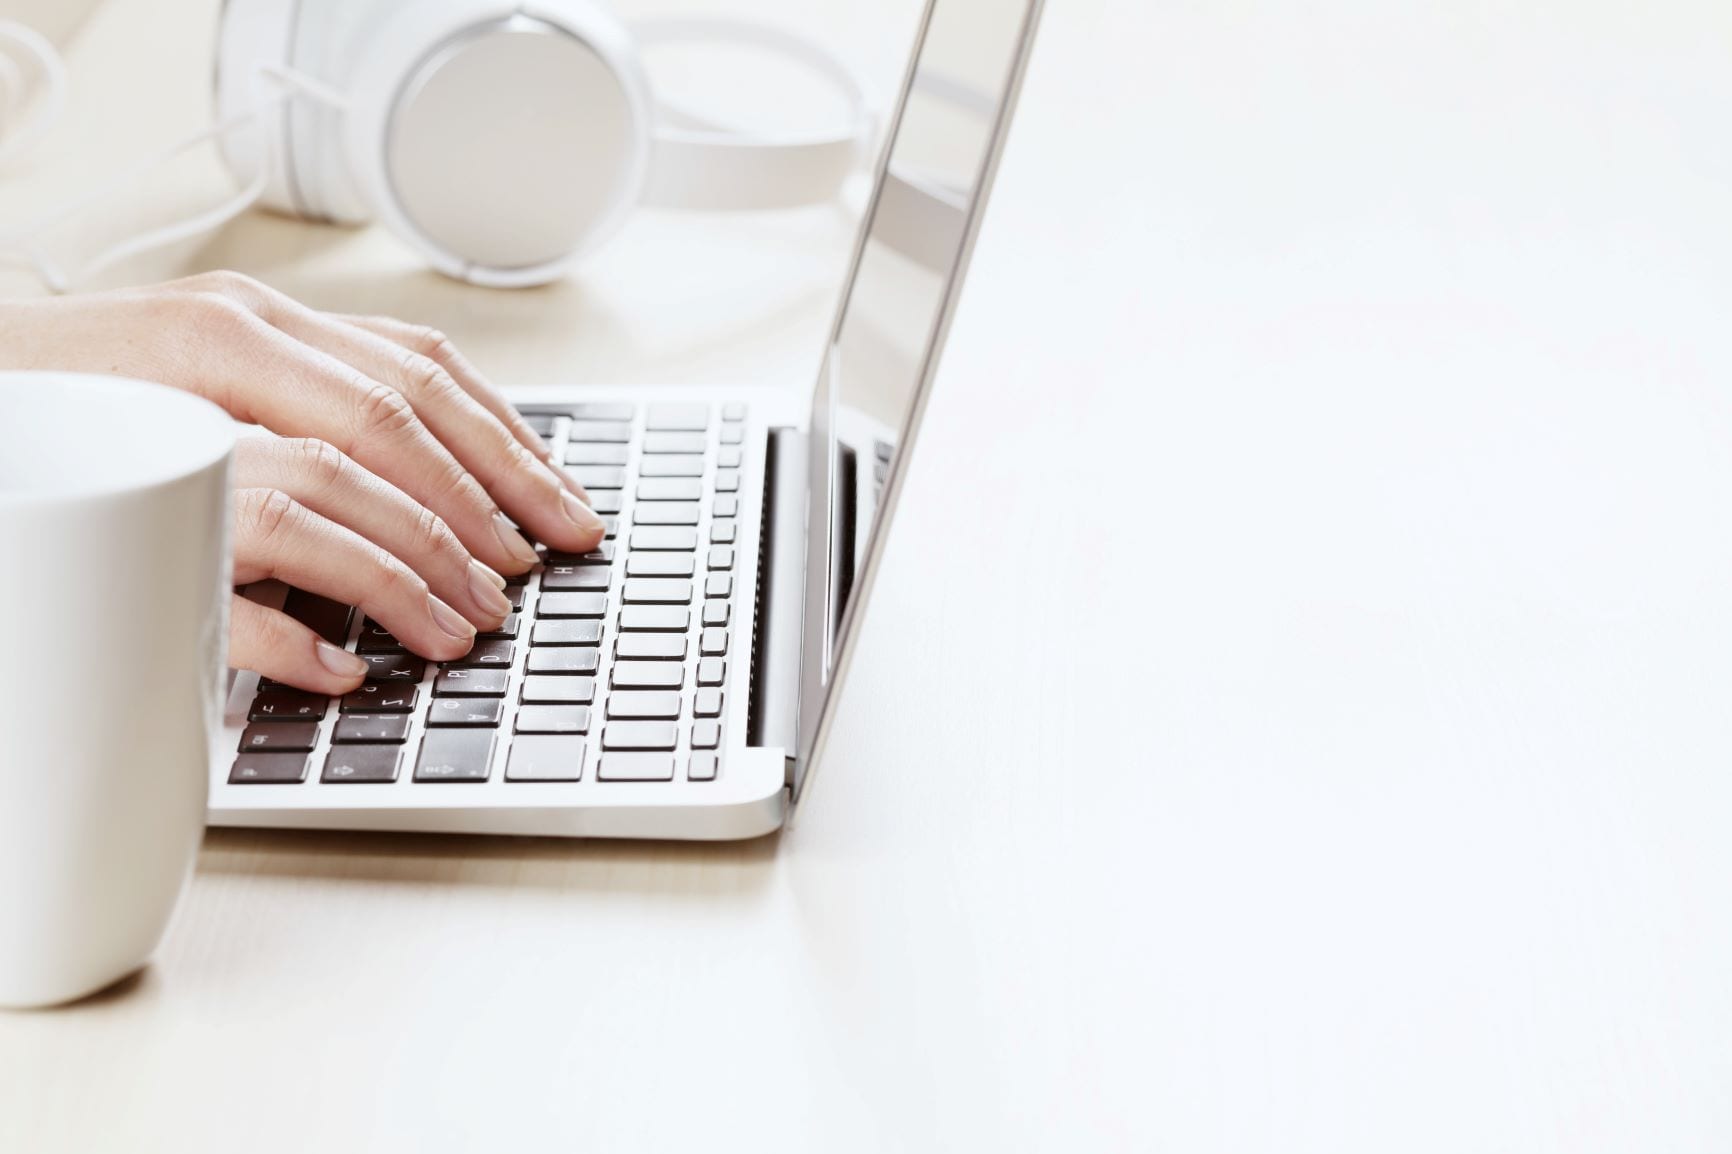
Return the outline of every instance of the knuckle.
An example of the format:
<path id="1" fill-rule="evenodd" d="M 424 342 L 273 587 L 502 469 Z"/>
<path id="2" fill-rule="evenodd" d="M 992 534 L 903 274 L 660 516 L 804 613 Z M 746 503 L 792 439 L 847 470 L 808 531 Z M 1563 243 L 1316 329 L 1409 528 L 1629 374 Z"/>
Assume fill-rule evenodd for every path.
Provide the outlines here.
<path id="1" fill-rule="evenodd" d="M 407 350 L 402 359 L 400 374 L 407 391 L 425 400 L 445 402 L 452 400 L 460 390 L 446 369 L 437 361 L 417 352 Z"/>
<path id="2" fill-rule="evenodd" d="M 334 486 L 341 478 L 345 464 L 344 456 L 336 447 L 327 442 L 314 438 L 301 438 L 288 441 L 287 450 L 297 470 L 315 485 L 322 487 Z"/>
<path id="3" fill-rule="evenodd" d="M 419 422 L 411 405 L 400 393 L 380 383 L 371 383 L 364 386 L 356 402 L 356 423 L 362 436 L 396 438 L 413 429 Z"/>
<path id="4" fill-rule="evenodd" d="M 454 467 L 447 472 L 443 488 L 447 500 L 463 506 L 491 510 L 494 504 L 483 487 L 474 477 L 460 467 Z"/>
<path id="5" fill-rule="evenodd" d="M 198 291 L 213 293 L 239 301 L 248 300 L 263 287 L 256 280 L 236 271 L 228 269 L 208 270 L 186 279 Z"/>
<path id="6" fill-rule="evenodd" d="M 376 556 L 378 571 L 377 586 L 386 601 L 424 601 L 431 593 L 425 581 L 412 570 L 390 555 L 380 551 Z"/>
<path id="7" fill-rule="evenodd" d="M 191 311 L 193 322 L 199 331 L 224 342 L 251 339 L 256 318 L 247 308 L 229 296 L 201 289 L 190 294 L 184 300 L 184 306 Z"/>
<path id="8" fill-rule="evenodd" d="M 441 330 L 427 326 L 411 326 L 407 336 L 406 345 L 413 353 L 439 364 L 446 364 L 455 349 L 447 336 Z"/>
<path id="9" fill-rule="evenodd" d="M 419 510 L 413 530 L 414 539 L 423 552 L 437 553 L 446 551 L 455 543 L 455 539 L 445 521 L 432 510 L 424 507 Z"/>
<path id="10" fill-rule="evenodd" d="M 297 519 L 298 506 L 285 491 L 274 489 L 248 490 L 241 506 L 241 514 L 248 529 L 259 545 L 268 546 L 293 527 Z"/>

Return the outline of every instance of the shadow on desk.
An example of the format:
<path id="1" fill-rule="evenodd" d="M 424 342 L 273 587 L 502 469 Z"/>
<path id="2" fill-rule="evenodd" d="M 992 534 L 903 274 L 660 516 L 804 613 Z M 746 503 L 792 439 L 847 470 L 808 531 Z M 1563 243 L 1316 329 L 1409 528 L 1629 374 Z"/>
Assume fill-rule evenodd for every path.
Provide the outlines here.
<path id="1" fill-rule="evenodd" d="M 431 885 L 535 887 L 565 891 L 600 890 L 651 895 L 665 892 L 685 896 L 756 890 L 767 880 L 780 838 L 779 831 L 757 839 L 735 842 L 652 842 L 434 834 L 361 833 L 346 831 L 207 829 L 197 868 L 200 874 Z"/>

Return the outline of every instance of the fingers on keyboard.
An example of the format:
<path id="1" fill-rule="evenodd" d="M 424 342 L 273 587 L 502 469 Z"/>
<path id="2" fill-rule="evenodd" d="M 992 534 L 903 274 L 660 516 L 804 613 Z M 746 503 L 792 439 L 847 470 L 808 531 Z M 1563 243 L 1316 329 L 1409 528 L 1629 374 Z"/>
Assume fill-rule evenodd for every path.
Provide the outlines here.
<path id="1" fill-rule="evenodd" d="M 266 683 L 251 703 L 229 780 L 238 784 L 304 784 L 318 767 L 318 782 L 340 784 L 487 782 L 498 758 L 504 782 L 570 783 L 583 781 L 587 755 L 599 782 L 712 781 L 718 773 L 739 532 L 745 410 L 739 405 L 654 404 L 639 412 L 630 404 L 599 402 L 531 416 L 532 426 L 590 495 L 607 528 L 607 538 L 589 554 L 549 552 L 536 571 L 507 581 L 511 614 L 495 628 L 478 634 L 468 652 L 431 669 L 383 625 L 325 597 L 292 590 L 283 610 L 322 638 L 357 654 L 367 666 L 366 682 L 341 698 L 338 715 L 327 723 L 328 698 Z"/>

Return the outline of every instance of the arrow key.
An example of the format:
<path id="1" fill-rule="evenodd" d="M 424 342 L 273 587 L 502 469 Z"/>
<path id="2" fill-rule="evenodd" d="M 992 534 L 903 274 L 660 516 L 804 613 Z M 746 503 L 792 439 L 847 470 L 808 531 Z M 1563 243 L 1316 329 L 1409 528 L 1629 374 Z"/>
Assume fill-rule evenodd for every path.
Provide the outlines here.
<path id="1" fill-rule="evenodd" d="M 331 750 L 326 759 L 321 779 L 323 783 L 388 783 L 397 780 L 401 758 L 400 746 L 392 745 L 345 745 Z"/>

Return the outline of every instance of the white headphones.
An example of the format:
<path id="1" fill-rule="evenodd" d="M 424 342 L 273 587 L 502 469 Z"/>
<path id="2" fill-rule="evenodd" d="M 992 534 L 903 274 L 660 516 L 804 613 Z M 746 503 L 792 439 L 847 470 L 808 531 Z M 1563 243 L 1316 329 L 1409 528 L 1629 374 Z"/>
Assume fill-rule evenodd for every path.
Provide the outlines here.
<path id="1" fill-rule="evenodd" d="M 349 223 L 379 220 L 451 276 L 491 286 L 533 285 L 553 280 L 614 232 L 637 204 L 706 209 L 779 208 L 828 200 L 862 161 L 873 129 L 866 90 L 847 67 L 812 42 L 776 29 L 733 21 L 678 21 L 627 27 L 594 0 L 225 0 L 218 40 L 215 89 L 218 125 L 253 125 L 254 131 L 218 133 L 224 156 L 239 182 L 269 207 L 301 217 Z M 639 45 L 729 41 L 792 57 L 836 86 L 848 99 L 850 121 L 836 132 L 774 137 L 729 131 L 691 113 L 656 107 L 638 52 Z M 273 81 L 298 92 L 287 100 L 267 87 Z"/>

